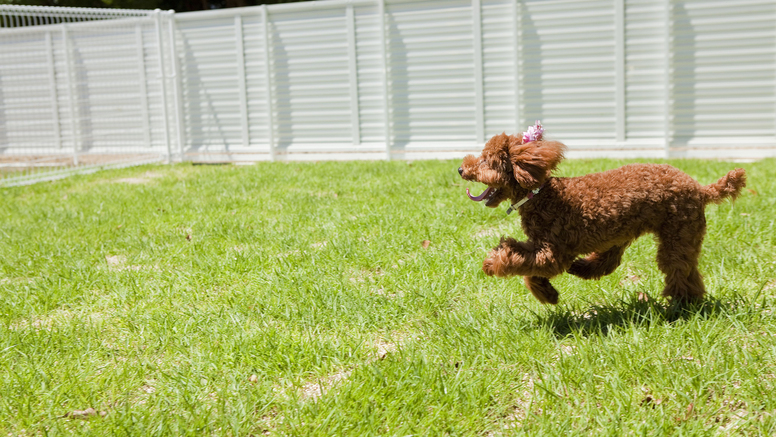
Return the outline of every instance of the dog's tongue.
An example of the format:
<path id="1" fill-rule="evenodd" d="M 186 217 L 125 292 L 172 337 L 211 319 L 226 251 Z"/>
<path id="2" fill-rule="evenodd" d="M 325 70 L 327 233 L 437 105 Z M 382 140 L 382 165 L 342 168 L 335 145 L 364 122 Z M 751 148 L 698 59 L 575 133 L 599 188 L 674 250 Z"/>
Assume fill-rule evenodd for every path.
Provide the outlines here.
<path id="1" fill-rule="evenodd" d="M 483 193 L 478 196 L 472 196 L 472 195 L 467 187 L 466 192 L 468 196 L 471 200 L 476 201 L 478 202 L 483 200 L 493 189 L 494 188 L 488 187 Z"/>

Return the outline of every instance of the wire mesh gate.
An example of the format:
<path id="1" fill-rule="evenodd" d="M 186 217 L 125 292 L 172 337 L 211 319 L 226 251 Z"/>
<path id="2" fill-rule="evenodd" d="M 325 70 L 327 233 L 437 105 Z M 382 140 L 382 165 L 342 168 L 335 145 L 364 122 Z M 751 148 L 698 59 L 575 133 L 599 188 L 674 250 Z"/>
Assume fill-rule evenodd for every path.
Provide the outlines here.
<path id="1" fill-rule="evenodd" d="M 170 160 L 180 145 L 173 145 L 177 123 L 177 91 L 172 77 L 175 73 L 175 58 L 170 40 L 173 30 L 172 14 L 159 11 L 113 10 L 11 6 L 2 5 L 0 9 L 0 104 L 0 185 L 20 185 L 103 169 Z"/>

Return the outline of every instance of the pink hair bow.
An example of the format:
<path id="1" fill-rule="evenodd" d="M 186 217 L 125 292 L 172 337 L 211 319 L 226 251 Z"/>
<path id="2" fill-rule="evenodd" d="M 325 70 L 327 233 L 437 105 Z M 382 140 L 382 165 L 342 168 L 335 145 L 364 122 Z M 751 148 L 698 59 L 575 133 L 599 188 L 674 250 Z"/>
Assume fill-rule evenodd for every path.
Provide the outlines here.
<path id="1" fill-rule="evenodd" d="M 533 141 L 537 141 L 541 140 L 544 132 L 544 130 L 539 120 L 537 120 L 534 126 L 529 126 L 528 131 L 523 133 L 523 143 L 525 143 Z"/>

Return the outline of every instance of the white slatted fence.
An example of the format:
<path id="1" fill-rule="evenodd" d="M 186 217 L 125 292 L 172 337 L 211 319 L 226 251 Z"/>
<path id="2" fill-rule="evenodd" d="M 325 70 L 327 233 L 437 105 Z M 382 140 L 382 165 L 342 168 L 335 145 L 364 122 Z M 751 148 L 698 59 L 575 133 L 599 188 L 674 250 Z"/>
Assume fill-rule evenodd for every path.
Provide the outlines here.
<path id="1" fill-rule="evenodd" d="M 179 46 L 184 65 L 183 83 L 187 152 L 195 159 L 319 159 L 432 158 L 451 157 L 479 150 L 486 139 L 500 132 L 519 133 L 539 118 L 546 125 L 549 136 L 568 143 L 571 156 L 752 158 L 776 155 L 776 3 L 769 0 L 746 0 L 736 3 L 708 0 L 332 0 L 241 9 L 178 14 Z"/>
<path id="2" fill-rule="evenodd" d="M 101 153 L 151 153 L 160 158 L 214 161 L 447 158 L 478 151 L 490 136 L 503 132 L 518 133 L 540 118 L 549 136 L 570 146 L 570 156 L 755 158 L 776 155 L 776 3 L 771 0 L 433 0 L 326 0 L 289 4 L 176 14 L 147 11 L 102 21 L 57 24 L 49 7 L 37 10 L 46 17 L 23 18 L 4 11 L 0 39 L 0 156 L 7 157 L 21 151 L 38 156 L 65 156 L 74 161 Z"/>

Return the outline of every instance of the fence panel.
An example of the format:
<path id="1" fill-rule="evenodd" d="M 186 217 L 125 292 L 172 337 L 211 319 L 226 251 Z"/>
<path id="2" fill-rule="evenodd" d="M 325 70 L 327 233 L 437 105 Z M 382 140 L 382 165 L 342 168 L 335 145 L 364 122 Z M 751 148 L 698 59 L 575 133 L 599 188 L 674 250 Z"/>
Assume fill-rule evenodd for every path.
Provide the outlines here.
<path id="1" fill-rule="evenodd" d="M 354 35 L 355 53 L 354 63 L 356 70 L 356 97 L 358 137 L 359 150 L 363 150 L 368 144 L 381 144 L 386 140 L 383 88 L 384 90 L 382 42 L 380 28 L 382 21 L 378 14 L 379 8 L 373 1 L 369 4 L 353 6 L 355 27 Z M 386 148 L 373 146 L 373 152 L 382 152 Z"/>
<path id="2" fill-rule="evenodd" d="M 283 155 L 292 146 L 308 147 L 312 146 L 325 147 L 331 144 L 344 144 L 353 143 L 352 132 L 349 56 L 346 14 L 344 8 L 328 8 L 322 10 L 276 13 L 271 14 L 269 36 L 271 45 L 277 147 Z"/>
<path id="3" fill-rule="evenodd" d="M 717 1 L 688 0 L 674 3 L 672 12 L 675 28 L 672 47 L 673 57 L 673 140 L 671 150 L 675 156 L 712 156 L 728 154 L 731 147 L 741 147 L 740 153 L 756 156 L 760 154 L 757 149 L 764 146 L 772 149 L 776 126 L 776 87 L 774 83 L 774 61 L 776 57 L 776 24 L 776 3 L 770 1 L 744 0 L 733 3 Z"/>
<path id="4" fill-rule="evenodd" d="M 518 13 L 517 2 L 509 0 L 482 0 L 481 7 L 482 70 L 483 80 L 484 136 L 488 136 L 503 132 L 513 133 L 526 128 L 523 120 L 518 120 L 519 115 L 517 106 L 520 100 L 518 95 L 520 74 L 519 61 L 519 51 L 516 46 L 519 28 L 517 21 Z"/>
<path id="5" fill-rule="evenodd" d="M 237 63 L 237 52 L 236 27 L 234 17 L 223 17 L 217 19 L 202 21 L 183 21 L 178 23 L 178 34 L 181 40 L 181 72 L 187 145 L 187 152 L 192 153 L 215 151 L 227 151 L 247 145 L 242 145 L 242 131 L 240 115 L 240 87 L 238 69 L 245 67 Z"/>
<path id="6" fill-rule="evenodd" d="M 580 2 L 574 1 L 548 1 L 537 0 L 525 2 L 522 9 L 521 26 L 523 86 L 521 96 L 522 103 L 523 125 L 529 124 L 535 119 L 541 119 L 548 128 L 548 133 L 558 139 L 569 139 L 570 146 L 574 146 L 574 140 L 590 140 L 599 145 L 613 142 L 616 137 L 615 102 L 615 22 L 613 2 L 609 0 Z"/>
<path id="7" fill-rule="evenodd" d="M 776 37 L 773 25 L 776 5 L 767 0 L 749 0 L 733 5 L 715 0 L 549 0 L 335 0 L 223 11 L 177 14 L 183 70 L 191 75 L 186 82 L 188 150 L 236 153 L 238 149 L 249 159 L 339 159 L 376 158 L 390 149 L 392 157 L 408 158 L 456 156 L 478 150 L 487 138 L 500 132 L 519 133 L 539 118 L 548 128 L 548 136 L 563 140 L 570 146 L 570 156 L 705 156 L 714 157 L 771 156 L 776 154 L 776 95 L 772 84 L 776 76 Z M 734 134 L 736 142 L 724 141 L 722 131 Z M 234 30 L 238 18 L 243 32 Z"/>
<path id="8" fill-rule="evenodd" d="M 412 2 L 398 2 L 387 5 L 387 13 L 389 65 L 389 83 L 393 140 L 400 145 L 415 142 L 476 142 L 476 113 L 475 68 L 471 0 L 439 2 L 432 1 Z"/>
<path id="9" fill-rule="evenodd" d="M 668 36 L 666 22 L 668 2 L 651 0 L 627 0 L 625 12 L 625 98 L 626 102 L 625 119 L 626 138 L 633 143 L 639 143 L 644 152 L 651 151 L 658 155 L 665 153 L 664 133 L 666 120 L 665 101 L 668 89 L 667 76 L 667 60 Z"/>

